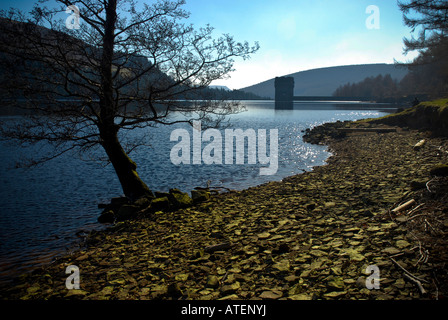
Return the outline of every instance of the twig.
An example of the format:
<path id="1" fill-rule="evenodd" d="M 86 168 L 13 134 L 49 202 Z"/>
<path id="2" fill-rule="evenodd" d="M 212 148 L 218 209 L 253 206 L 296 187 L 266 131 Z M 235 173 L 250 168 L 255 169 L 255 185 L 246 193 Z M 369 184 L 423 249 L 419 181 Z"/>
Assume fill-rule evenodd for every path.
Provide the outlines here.
<path id="1" fill-rule="evenodd" d="M 427 221 L 427 219 L 424 220 L 425 222 L 434 232 L 436 235 L 438 233 L 436 229 Z"/>
<path id="2" fill-rule="evenodd" d="M 412 282 L 417 286 L 419 290 L 422 295 L 426 294 L 426 292 L 422 285 L 420 281 L 412 277 L 405 273 L 403 276 L 408 280 Z"/>
<path id="3" fill-rule="evenodd" d="M 390 209 L 386 210 L 388 211 L 389 216 L 392 222 L 393 220 L 395 223 L 395 219 L 394 219 L 391 214 L 391 210 Z"/>
<path id="4" fill-rule="evenodd" d="M 222 277 L 220 281 L 221 285 L 222 285 L 226 278 L 227 278 L 229 271 L 226 271 L 226 272 L 223 277 Z"/>
<path id="5" fill-rule="evenodd" d="M 422 295 L 426 294 L 426 292 L 421 283 L 422 282 L 428 283 L 427 281 L 419 278 L 412 274 L 404 268 L 396 261 L 392 258 L 390 256 L 391 261 L 397 266 L 404 272 L 403 277 L 413 283 L 417 286 L 419 290 Z"/>
<path id="6" fill-rule="evenodd" d="M 426 185 L 427 190 L 431 193 L 432 193 L 434 192 L 430 190 L 429 184 L 432 182 L 433 182 L 433 181 L 436 177 L 432 179 L 427 182 Z"/>
<path id="7" fill-rule="evenodd" d="M 397 253 L 393 255 L 389 256 L 392 258 L 393 256 L 393 258 L 404 255 L 404 252 L 400 252 L 398 253 Z"/>
<path id="8" fill-rule="evenodd" d="M 420 262 L 421 260 L 425 259 L 425 255 L 420 251 L 420 257 L 418 261 L 416 262 L 414 266 L 417 266 Z"/>
<path id="9" fill-rule="evenodd" d="M 409 221 L 415 218 L 421 216 L 425 216 L 429 214 L 425 213 L 421 213 L 423 214 L 418 214 L 414 216 L 408 218 L 407 221 Z"/>
<path id="10" fill-rule="evenodd" d="M 424 263 L 427 263 L 429 258 L 429 252 L 426 248 L 425 253 L 426 257 L 425 258 Z"/>
<path id="11" fill-rule="evenodd" d="M 416 211 L 426 203 L 421 203 L 423 204 L 420 204 L 416 207 L 407 213 L 407 215 L 410 215 Z"/>
<path id="12" fill-rule="evenodd" d="M 428 283 L 428 281 L 419 278 L 414 275 L 401 266 L 397 261 L 390 257 L 389 257 L 392 262 L 397 266 L 406 274 L 412 278 L 420 282 Z"/>

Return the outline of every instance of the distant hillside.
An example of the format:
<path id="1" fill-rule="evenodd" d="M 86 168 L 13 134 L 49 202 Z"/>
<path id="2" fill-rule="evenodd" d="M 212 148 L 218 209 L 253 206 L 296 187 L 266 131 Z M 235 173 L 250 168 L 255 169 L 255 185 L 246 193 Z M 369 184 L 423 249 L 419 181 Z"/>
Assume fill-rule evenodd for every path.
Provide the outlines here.
<path id="1" fill-rule="evenodd" d="M 18 111 L 10 106 L 24 99 L 46 99 L 53 98 L 69 100 L 73 97 L 85 97 L 89 94 L 92 99 L 97 99 L 97 90 L 91 87 L 91 83 L 83 83 L 83 79 L 89 79 L 99 84 L 101 75 L 99 58 L 102 49 L 84 42 L 67 34 L 30 23 L 19 22 L 0 17 L 0 71 L 0 102 L 0 114 L 11 114 Z M 142 83 L 152 83 L 154 87 L 161 86 L 168 87 L 176 81 L 158 68 L 154 68 L 141 77 L 139 81 L 127 82 L 129 77 L 142 71 L 151 68 L 151 62 L 144 56 L 116 51 L 113 58 L 113 72 L 119 70 L 118 75 L 113 77 L 116 83 L 128 83 L 121 87 L 121 95 L 135 96 L 135 92 L 146 92 L 141 87 Z M 169 97 L 178 100 L 219 100 L 223 99 L 234 100 L 260 100 L 268 98 L 239 90 L 231 90 L 227 87 L 214 85 L 209 87 L 192 89 L 183 85 L 176 85 Z M 71 66 L 77 66 L 84 71 L 84 77 L 78 79 L 74 78 L 69 89 L 66 88 L 66 70 L 70 70 Z M 33 57 L 35 52 L 48 52 L 53 61 L 57 61 L 54 69 L 50 68 L 45 60 Z M 87 94 L 85 88 L 90 90 Z"/>
<path id="2" fill-rule="evenodd" d="M 392 64 L 367 64 L 365 65 L 358 65 L 340 66 L 308 70 L 288 75 L 294 77 L 295 83 L 295 96 L 332 96 L 336 89 L 342 85 L 359 82 L 368 77 L 375 77 L 381 74 L 382 75 L 390 74 L 392 78 L 399 81 L 408 73 L 407 69 L 397 67 Z M 271 79 L 261 83 L 241 89 L 239 90 L 262 96 L 269 97 L 273 99 L 275 95 L 274 83 L 275 79 Z"/>
<path id="3" fill-rule="evenodd" d="M 230 91 L 232 90 L 227 87 L 228 86 L 216 85 L 210 85 L 209 88 L 212 89 L 216 89 L 228 91 Z"/>

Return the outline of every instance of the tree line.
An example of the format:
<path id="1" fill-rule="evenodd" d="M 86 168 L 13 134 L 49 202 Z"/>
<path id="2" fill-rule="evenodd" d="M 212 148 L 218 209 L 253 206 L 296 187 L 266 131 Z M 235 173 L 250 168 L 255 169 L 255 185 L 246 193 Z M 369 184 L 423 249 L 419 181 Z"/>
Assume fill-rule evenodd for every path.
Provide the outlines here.
<path id="1" fill-rule="evenodd" d="M 404 97 L 423 96 L 429 99 L 439 98 L 448 96 L 448 0 L 412 0 L 398 2 L 399 7 L 403 14 L 403 19 L 406 26 L 410 27 L 412 32 L 417 34 L 418 37 L 404 38 L 404 54 L 415 50 L 420 54 L 411 62 L 401 62 L 395 61 L 396 65 L 407 68 L 409 73 L 399 82 L 388 75 L 380 75 L 376 77 L 369 77 L 358 83 L 342 85 L 334 92 L 334 96 L 348 96 L 365 97 L 374 100 L 392 100 Z"/>
<path id="2" fill-rule="evenodd" d="M 337 88 L 333 94 L 333 96 L 340 97 L 360 97 L 375 100 L 395 97 L 399 95 L 398 91 L 401 91 L 401 82 L 399 82 L 395 79 L 392 78 L 390 74 L 382 75 L 381 74 L 375 77 L 374 76 L 366 78 L 360 82 L 356 83 L 348 83 Z"/>

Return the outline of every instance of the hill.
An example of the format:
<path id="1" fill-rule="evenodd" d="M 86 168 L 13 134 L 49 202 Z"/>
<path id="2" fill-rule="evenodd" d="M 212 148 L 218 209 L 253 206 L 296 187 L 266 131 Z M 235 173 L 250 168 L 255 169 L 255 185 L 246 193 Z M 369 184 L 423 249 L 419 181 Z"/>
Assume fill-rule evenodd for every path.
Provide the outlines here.
<path id="1" fill-rule="evenodd" d="M 367 64 L 363 65 L 357 65 L 339 66 L 315 69 L 295 73 L 286 76 L 294 77 L 295 83 L 295 87 L 294 96 L 331 96 L 337 88 L 348 83 L 356 83 L 361 81 L 368 77 L 375 77 L 381 74 L 382 75 L 390 74 L 392 78 L 399 81 L 408 73 L 407 69 L 398 67 L 393 64 Z M 269 97 L 273 99 L 275 95 L 274 83 L 275 79 L 274 78 L 239 90 L 262 96 Z"/>
<path id="2" fill-rule="evenodd" d="M 215 89 L 227 91 L 231 91 L 231 89 L 226 86 L 218 85 L 211 85 L 207 88 L 214 89 Z"/>
<path id="3" fill-rule="evenodd" d="M 3 103 L 0 107 L 0 114 L 9 114 L 20 113 L 18 109 L 13 107 L 19 100 L 27 99 L 70 99 L 74 97 L 91 97 L 96 94 L 96 87 L 92 88 L 90 80 L 100 81 L 101 74 L 98 59 L 101 55 L 102 49 L 63 32 L 50 29 L 27 22 L 22 22 L 0 17 L 0 82 L 0 99 Z M 142 82 L 152 83 L 156 86 L 162 83 L 166 86 L 176 81 L 157 67 L 152 68 L 151 62 L 145 56 L 116 51 L 113 57 L 113 71 L 119 72 L 114 78 L 117 83 L 128 83 L 122 87 L 122 94 L 134 97 L 138 89 Z M 179 100 L 219 100 L 223 99 L 236 100 L 258 100 L 268 98 L 237 90 L 231 90 L 225 86 L 219 86 L 199 87 L 193 90 L 183 85 L 178 85 L 176 90 L 171 93 L 170 97 Z M 82 74 L 80 78 L 69 77 L 70 87 L 68 91 L 66 87 L 66 70 L 76 69 Z M 143 70 L 150 70 L 137 81 L 128 82 L 129 77 Z M 59 62 L 49 65 L 47 60 L 41 57 L 41 53 L 46 51 L 52 59 Z M 91 92 L 85 93 L 87 87 Z M 90 79 L 84 83 L 84 79 Z"/>

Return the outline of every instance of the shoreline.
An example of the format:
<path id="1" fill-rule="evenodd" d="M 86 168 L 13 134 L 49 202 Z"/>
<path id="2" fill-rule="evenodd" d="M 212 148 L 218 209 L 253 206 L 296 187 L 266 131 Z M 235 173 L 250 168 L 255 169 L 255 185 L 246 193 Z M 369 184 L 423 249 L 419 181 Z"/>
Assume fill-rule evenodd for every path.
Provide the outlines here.
<path id="1" fill-rule="evenodd" d="M 446 145 L 446 139 L 430 138 L 424 133 L 400 130 L 394 133 L 377 133 L 347 134 L 345 138 L 326 136 L 325 129 L 336 125 L 328 124 L 311 131 L 316 141 L 327 144 L 331 153 L 326 164 L 304 173 L 240 191 L 221 194 L 206 202 L 179 211 L 154 215 L 151 219 L 124 222 L 103 231 L 92 233 L 87 242 L 87 247 L 19 278 L 13 286 L 2 291 L 1 299 L 180 299 L 203 300 L 228 299 L 280 299 L 297 300 L 320 299 L 434 299 L 435 288 L 423 283 L 428 293 L 422 295 L 411 281 L 405 281 L 389 256 L 396 257 L 408 271 L 427 278 L 427 274 L 418 268 L 423 266 L 419 250 L 413 249 L 418 244 L 405 227 L 390 214 L 389 209 L 424 189 L 409 190 L 409 182 L 428 179 L 429 170 L 442 160 L 447 162 L 447 155 L 442 159 L 433 155 L 431 144 Z M 67 290 L 65 268 L 70 265 L 78 265 L 82 281 L 80 290 Z M 365 268 L 370 265 L 377 265 L 381 273 L 379 290 L 367 290 Z M 424 137 L 431 142 L 417 152 L 412 147 Z M 438 295 L 446 294 L 445 288 L 438 286 Z M 446 235 L 446 225 L 441 225 L 442 233 Z M 355 123 L 339 123 L 338 125 L 351 126 Z M 417 261 L 417 268 L 411 268 Z"/>

